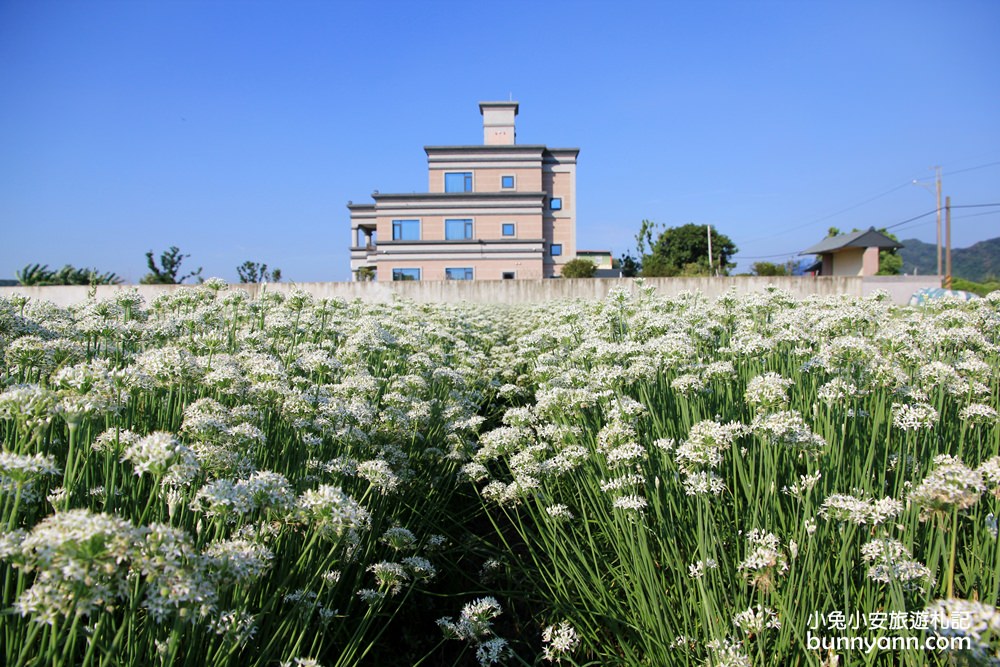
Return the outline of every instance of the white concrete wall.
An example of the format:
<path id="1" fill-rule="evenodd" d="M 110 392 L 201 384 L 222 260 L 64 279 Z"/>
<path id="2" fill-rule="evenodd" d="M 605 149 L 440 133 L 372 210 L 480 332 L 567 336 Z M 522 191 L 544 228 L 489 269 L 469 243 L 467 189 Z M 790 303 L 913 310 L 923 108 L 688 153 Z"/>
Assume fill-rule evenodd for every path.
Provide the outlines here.
<path id="1" fill-rule="evenodd" d="M 907 304 L 913 293 L 923 288 L 941 287 L 941 279 L 935 275 L 916 276 L 910 275 L 897 275 L 895 276 L 867 276 L 862 279 L 862 295 L 866 296 L 877 290 L 885 290 L 890 294 L 894 303 L 901 304 Z"/>
<path id="2" fill-rule="evenodd" d="M 264 290 L 283 292 L 301 289 L 318 298 L 337 298 L 375 302 L 389 301 L 398 296 L 418 302 L 460 302 L 514 304 L 574 299 L 601 300 L 614 288 L 635 289 L 635 280 L 626 278 L 580 279 L 389 282 L 274 283 L 261 285 L 233 285 L 256 296 Z M 830 277 L 760 277 L 740 276 L 711 278 L 654 278 L 645 280 L 663 295 L 676 295 L 683 291 L 702 292 L 711 299 L 734 287 L 739 293 L 761 292 L 771 284 L 799 298 L 811 295 L 846 295 L 863 296 L 879 289 L 888 291 L 896 304 L 906 304 L 913 292 L 923 287 L 940 286 L 937 276 Z M 0 287 L 0 296 L 8 297 L 19 294 L 65 306 L 86 301 L 91 288 L 80 286 L 53 286 L 49 287 Z M 149 302 L 161 294 L 190 286 L 141 285 L 137 286 L 97 286 L 94 295 L 99 299 L 111 297 L 118 291 L 136 289 Z"/>

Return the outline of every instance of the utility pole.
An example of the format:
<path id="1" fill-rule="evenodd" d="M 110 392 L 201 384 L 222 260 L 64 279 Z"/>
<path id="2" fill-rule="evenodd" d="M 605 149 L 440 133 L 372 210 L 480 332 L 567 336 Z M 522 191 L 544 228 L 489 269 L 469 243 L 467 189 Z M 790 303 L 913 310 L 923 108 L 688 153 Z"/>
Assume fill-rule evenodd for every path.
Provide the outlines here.
<path id="1" fill-rule="evenodd" d="M 946 199 L 945 209 L 946 213 L 945 231 L 946 241 L 946 264 L 944 282 L 944 288 L 951 289 L 952 285 L 952 272 L 951 249 L 951 218 L 950 195 Z"/>
<path id="2" fill-rule="evenodd" d="M 941 204 L 942 190 L 941 166 L 935 166 L 936 196 L 937 204 L 936 208 L 937 228 L 937 274 L 940 278 L 943 275 L 942 270 L 942 206 Z M 911 183 L 930 190 L 930 186 L 914 179 Z"/>
<path id="3" fill-rule="evenodd" d="M 941 226 L 941 202 L 942 190 L 941 169 L 940 165 L 935 167 L 936 175 L 937 212 L 937 272 L 939 276 L 941 275 L 942 261 Z"/>
<path id="4" fill-rule="evenodd" d="M 710 276 L 712 275 L 713 271 L 712 245 L 711 230 L 711 224 L 707 225 L 708 247 L 708 258 L 709 262 Z"/>

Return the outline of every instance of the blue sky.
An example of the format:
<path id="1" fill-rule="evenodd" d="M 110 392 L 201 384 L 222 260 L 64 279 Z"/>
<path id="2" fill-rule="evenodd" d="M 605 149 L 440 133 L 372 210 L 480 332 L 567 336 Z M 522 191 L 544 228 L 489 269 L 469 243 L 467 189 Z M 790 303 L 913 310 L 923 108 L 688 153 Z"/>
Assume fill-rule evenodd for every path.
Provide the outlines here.
<path id="1" fill-rule="evenodd" d="M 737 243 L 742 269 L 761 256 L 780 262 L 821 239 L 832 224 L 844 228 L 891 225 L 934 209 L 934 196 L 911 180 L 931 185 L 934 164 L 944 171 L 944 192 L 956 206 L 1000 201 L 1000 2 L 986 1 L 586 2 L 394 2 L 67 2 L 0 0 L 0 277 L 9 277 L 26 264 L 93 266 L 136 282 L 146 272 L 144 252 L 178 245 L 205 274 L 236 280 L 236 266 L 249 259 L 280 267 L 288 280 L 348 280 L 349 200 L 370 202 L 369 193 L 427 191 L 425 145 L 482 143 L 478 100 L 518 99 L 518 142 L 578 147 L 578 247 L 627 251 L 643 218 L 664 224 L 711 223 Z M 1000 235 L 1000 207 L 954 209 L 952 237 L 955 248 Z M 935 241 L 934 215 L 895 229 L 901 237 Z"/>

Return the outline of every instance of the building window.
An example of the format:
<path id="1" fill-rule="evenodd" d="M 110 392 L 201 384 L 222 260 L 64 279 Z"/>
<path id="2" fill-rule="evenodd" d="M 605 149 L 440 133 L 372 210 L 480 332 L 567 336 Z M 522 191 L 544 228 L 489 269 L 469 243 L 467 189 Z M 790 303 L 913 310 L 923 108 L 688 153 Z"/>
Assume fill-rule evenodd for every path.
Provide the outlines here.
<path id="1" fill-rule="evenodd" d="M 515 272 L 503 272 L 502 275 L 502 279 L 506 280 L 509 279 L 515 279 Z"/>
<path id="2" fill-rule="evenodd" d="M 502 223 L 502 237 L 516 237 L 516 224 L 512 222 Z"/>
<path id="3" fill-rule="evenodd" d="M 392 220 L 392 240 L 420 240 L 421 229 L 420 228 L 420 220 L 415 219 L 413 220 Z"/>
<path id="4" fill-rule="evenodd" d="M 473 190 L 472 179 L 472 172 L 445 173 L 445 192 L 451 193 L 460 192 L 470 192 Z"/>
<path id="5" fill-rule="evenodd" d="M 515 177 L 512 175 L 502 175 L 501 178 L 501 185 L 502 189 L 515 189 Z"/>
<path id="6" fill-rule="evenodd" d="M 550 200 L 550 210 L 562 210 L 562 197 L 552 197 Z"/>
<path id="7" fill-rule="evenodd" d="M 396 268 L 392 270 L 392 277 L 393 281 L 419 281 L 421 277 L 421 269 L 417 268 Z"/>
<path id="8" fill-rule="evenodd" d="M 473 268 L 445 268 L 446 280 L 473 280 Z"/>
<path id="9" fill-rule="evenodd" d="M 550 249 L 550 256 L 562 256 L 562 244 L 551 244 Z"/>
<path id="10" fill-rule="evenodd" d="M 473 238 L 473 223 L 472 219 L 445 219 L 445 240 L 456 240 L 469 239 Z"/>

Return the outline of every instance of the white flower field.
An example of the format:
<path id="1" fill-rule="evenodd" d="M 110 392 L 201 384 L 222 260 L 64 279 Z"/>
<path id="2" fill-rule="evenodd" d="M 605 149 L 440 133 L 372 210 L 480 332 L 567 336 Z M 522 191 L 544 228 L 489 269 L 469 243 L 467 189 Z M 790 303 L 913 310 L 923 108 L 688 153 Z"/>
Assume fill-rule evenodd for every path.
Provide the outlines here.
<path id="1" fill-rule="evenodd" d="M 214 279 L 145 304 L 135 291 L 65 309 L 24 298 L 0 298 L 0 663 L 7 665 L 247 666 L 450 665 L 1000 665 L 1000 292 L 974 302 L 938 301 L 916 308 L 893 306 L 886 296 L 794 299 L 777 290 L 746 296 L 663 298 L 637 280 L 635 292 L 614 292 L 605 301 L 515 307 L 319 301 L 300 291 L 255 299 Z"/>

